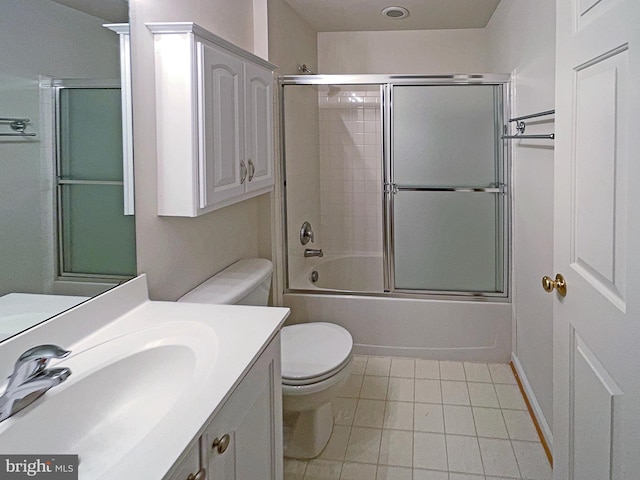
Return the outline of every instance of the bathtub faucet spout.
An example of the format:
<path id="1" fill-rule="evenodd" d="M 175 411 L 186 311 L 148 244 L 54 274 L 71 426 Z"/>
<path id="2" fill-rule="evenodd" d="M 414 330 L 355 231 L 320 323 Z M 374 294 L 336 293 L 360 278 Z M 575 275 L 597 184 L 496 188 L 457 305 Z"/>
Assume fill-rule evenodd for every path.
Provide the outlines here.
<path id="1" fill-rule="evenodd" d="M 304 252 L 304 256 L 305 258 L 312 257 L 323 257 L 323 253 L 322 249 L 311 249 L 307 248 Z"/>

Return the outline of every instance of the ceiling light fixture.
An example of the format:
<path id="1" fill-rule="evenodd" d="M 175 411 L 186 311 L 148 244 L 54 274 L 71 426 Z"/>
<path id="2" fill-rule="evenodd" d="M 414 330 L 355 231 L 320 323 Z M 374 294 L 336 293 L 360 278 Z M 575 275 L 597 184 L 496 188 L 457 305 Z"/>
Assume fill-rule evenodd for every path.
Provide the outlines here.
<path id="1" fill-rule="evenodd" d="M 383 9 L 381 12 L 382 15 L 393 19 L 400 19 L 405 18 L 409 16 L 409 12 L 406 8 L 398 6 L 391 6 Z"/>

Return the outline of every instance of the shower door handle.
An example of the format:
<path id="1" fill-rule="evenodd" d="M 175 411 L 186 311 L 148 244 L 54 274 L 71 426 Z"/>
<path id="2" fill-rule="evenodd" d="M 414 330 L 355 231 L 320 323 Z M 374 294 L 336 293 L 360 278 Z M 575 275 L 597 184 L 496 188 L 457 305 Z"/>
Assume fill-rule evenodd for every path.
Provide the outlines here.
<path id="1" fill-rule="evenodd" d="M 396 184 L 392 183 L 384 183 L 384 187 L 383 189 L 384 193 L 391 193 L 395 194 L 398 193 L 398 187 Z"/>

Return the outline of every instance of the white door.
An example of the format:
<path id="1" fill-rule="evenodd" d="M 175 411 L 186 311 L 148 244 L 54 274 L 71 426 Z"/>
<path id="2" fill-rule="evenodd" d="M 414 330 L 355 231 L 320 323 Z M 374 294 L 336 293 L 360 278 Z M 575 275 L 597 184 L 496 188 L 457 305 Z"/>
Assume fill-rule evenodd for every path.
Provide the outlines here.
<path id="1" fill-rule="evenodd" d="M 555 206 L 555 272 L 565 276 L 568 293 L 564 299 L 554 291 L 554 411 L 553 432 L 554 476 L 555 480 L 640 480 L 640 135 L 633 131 L 640 123 L 640 0 L 557 0 L 557 15 Z"/>

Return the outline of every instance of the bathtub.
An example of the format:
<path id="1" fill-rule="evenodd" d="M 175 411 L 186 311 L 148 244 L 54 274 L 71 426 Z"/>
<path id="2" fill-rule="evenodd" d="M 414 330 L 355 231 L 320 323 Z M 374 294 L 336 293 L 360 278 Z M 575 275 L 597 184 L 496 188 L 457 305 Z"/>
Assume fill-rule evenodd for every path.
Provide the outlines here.
<path id="1" fill-rule="evenodd" d="M 379 256 L 336 256 L 323 258 L 305 274 L 305 287 L 311 289 L 365 292 L 383 292 L 383 259 Z M 312 280 L 314 271 L 317 276 L 317 280 Z"/>
<path id="2" fill-rule="evenodd" d="M 283 296 L 283 305 L 292 308 L 287 324 L 321 321 L 336 323 L 350 331 L 354 339 L 354 353 L 366 355 L 409 356 L 423 358 L 508 363 L 512 349 L 512 303 L 482 299 L 440 299 L 431 297 L 415 298 L 402 297 L 383 292 L 382 256 L 326 256 L 309 260 L 307 268 L 291 281 L 290 288 Z M 313 271 L 317 272 L 318 281 L 312 282 Z"/>

